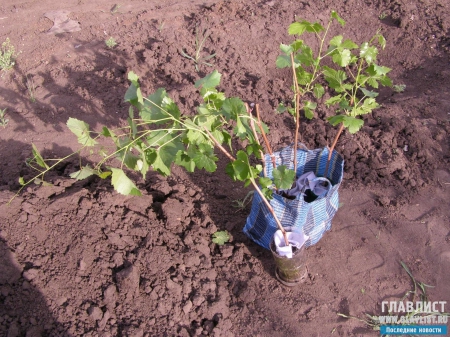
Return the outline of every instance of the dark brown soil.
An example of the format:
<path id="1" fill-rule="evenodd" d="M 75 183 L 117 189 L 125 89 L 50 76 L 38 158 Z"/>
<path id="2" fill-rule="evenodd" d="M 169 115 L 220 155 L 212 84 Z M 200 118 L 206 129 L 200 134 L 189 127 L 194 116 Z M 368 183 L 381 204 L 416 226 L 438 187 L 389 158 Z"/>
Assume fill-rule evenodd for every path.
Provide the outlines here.
<path id="1" fill-rule="evenodd" d="M 0 77 L 0 109 L 5 109 L 9 124 L 0 130 L 0 336 L 253 336 L 379 336 L 358 320 L 345 320 L 336 313 L 365 317 L 365 313 L 380 315 L 382 300 L 400 299 L 413 285 L 398 261 L 404 261 L 418 280 L 435 286 L 428 290 L 430 300 L 450 302 L 450 172 L 449 168 L 450 94 L 450 5 L 447 0 L 249 1 L 184 1 L 124 1 L 112 12 L 113 3 L 104 0 L 34 1 L 3 0 L 0 6 L 0 43 L 8 37 L 20 53 L 15 68 Z M 333 8 L 347 21 L 346 29 L 334 30 L 362 43 L 379 29 L 387 40 L 387 47 L 380 55 L 380 63 L 393 69 L 391 75 L 395 83 L 407 85 L 401 94 L 384 88 L 379 95 L 382 107 L 365 120 L 364 129 L 356 135 L 344 134 L 337 149 L 346 159 L 340 209 L 333 222 L 333 227 L 318 244 L 306 250 L 308 280 L 301 286 L 286 289 L 275 278 L 271 253 L 250 241 L 242 232 L 249 209 L 233 208 L 233 200 L 243 199 L 248 191 L 222 173 L 226 160 L 220 161 L 218 174 L 200 172 L 190 175 L 179 168 L 167 179 L 152 173 L 147 181 L 137 181 L 144 197 L 125 197 L 114 192 L 108 182 L 92 179 L 76 182 L 67 175 L 76 170 L 77 160 L 68 161 L 47 176 L 53 187 L 29 186 L 7 206 L 7 201 L 19 190 L 18 177 L 32 178 L 33 172 L 25 163 L 33 142 L 46 158 L 63 157 L 77 149 L 77 141 L 64 124 L 70 116 L 83 120 L 99 131 L 102 125 L 115 127 L 125 124 L 129 109 L 122 99 L 128 86 L 127 73 L 132 70 L 139 75 L 145 94 L 164 86 L 186 114 L 199 104 L 193 82 L 216 68 L 223 75 L 221 88 L 228 95 L 261 104 L 264 119 L 271 128 L 270 141 L 278 149 L 292 142 L 291 119 L 273 113 L 279 102 L 290 101 L 291 74 L 274 66 L 281 42 L 288 43 L 287 27 L 296 17 L 314 21 L 326 19 Z M 196 27 L 210 31 L 203 54 L 217 53 L 212 68 L 203 65 L 197 73 L 193 62 L 181 56 L 181 48 L 193 54 Z M 318 118 L 302 124 L 303 141 L 310 148 L 325 146 L 336 132 Z M 54 35 L 45 33 L 54 25 L 43 13 L 54 10 L 68 10 L 70 18 L 80 23 L 82 30 Z M 210 241 L 213 232 L 227 229 L 233 239 L 221 248 Z M 119 43 L 113 50 L 105 47 L 105 39 L 111 36 Z M 35 84 L 34 102 L 27 88 L 27 78 Z M 319 109 L 321 118 L 328 112 Z"/>

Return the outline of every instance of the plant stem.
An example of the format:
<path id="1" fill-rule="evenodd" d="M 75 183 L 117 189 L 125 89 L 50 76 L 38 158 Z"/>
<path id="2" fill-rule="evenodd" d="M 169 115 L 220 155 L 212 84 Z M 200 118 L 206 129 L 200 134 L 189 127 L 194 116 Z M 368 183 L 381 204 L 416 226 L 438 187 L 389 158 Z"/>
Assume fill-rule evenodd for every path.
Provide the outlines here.
<path id="1" fill-rule="evenodd" d="M 42 177 L 48 172 L 58 165 L 60 163 L 74 155 L 81 152 L 86 146 L 82 146 L 79 150 L 59 159 L 57 159 L 56 163 L 49 167 L 43 171 L 40 171 L 40 173 L 24 183 L 14 196 L 10 198 L 7 204 L 10 205 L 12 201 L 16 198 L 25 187 L 36 180 L 36 179 L 40 179 Z"/>
<path id="2" fill-rule="evenodd" d="M 250 180 L 257 193 L 259 194 L 269 211 L 272 214 L 279 229 L 282 233 L 287 247 L 289 244 L 289 240 L 288 240 L 286 231 L 283 227 L 281 223 L 275 213 L 273 208 L 256 183 L 254 178 L 252 177 L 251 176 Z M 230 160 L 235 161 L 236 159 L 222 146 L 220 144 L 211 133 L 210 131 L 205 128 L 206 129 L 204 129 L 215 144 Z"/>
<path id="3" fill-rule="evenodd" d="M 295 111 L 296 125 L 294 143 L 294 171 L 297 176 L 297 155 L 298 139 L 300 123 L 299 111 L 300 99 L 300 91 L 299 89 L 297 77 L 295 69 L 294 58 L 293 53 L 291 53 L 291 59 L 293 74 L 293 79 L 295 87 Z"/>
<path id="4" fill-rule="evenodd" d="M 344 128 L 344 125 L 342 121 L 336 135 L 333 141 L 331 148 L 329 147 L 328 149 L 329 151 L 326 166 L 324 174 L 326 178 L 328 176 L 327 172 L 328 174 L 329 163 L 331 159 L 332 153 L 342 132 Z"/>
<path id="5" fill-rule="evenodd" d="M 260 116 L 259 108 L 259 104 L 256 104 L 256 110 L 258 122 L 258 126 L 260 130 L 263 137 L 263 139 L 267 148 L 267 150 L 271 158 L 273 166 L 273 170 L 274 169 L 276 168 L 276 164 L 275 157 L 273 154 L 270 144 L 271 143 L 269 143 L 262 125 L 262 122 Z"/>
<path id="6" fill-rule="evenodd" d="M 260 196 L 267 207 L 274 218 L 277 225 L 280 231 L 282 232 L 286 246 L 289 246 L 289 240 L 288 240 L 286 231 L 283 227 L 275 213 L 272 207 L 267 199 L 261 191 L 253 178 L 251 178 L 251 182 L 257 192 Z"/>
<path id="7" fill-rule="evenodd" d="M 205 128 L 204 129 L 210 138 L 219 149 L 220 150 L 232 161 L 235 161 L 236 159 L 222 146 L 212 134 L 210 131 Z"/>
<path id="8" fill-rule="evenodd" d="M 245 106 L 250 118 L 250 124 L 255 140 L 260 147 L 261 145 L 255 128 L 254 121 L 252 114 L 252 110 L 250 110 L 250 109 L 247 103 L 246 102 Z M 264 177 L 267 177 L 266 164 L 265 166 L 264 154 L 262 150 L 260 150 L 260 154 L 263 168 L 263 173 Z"/>

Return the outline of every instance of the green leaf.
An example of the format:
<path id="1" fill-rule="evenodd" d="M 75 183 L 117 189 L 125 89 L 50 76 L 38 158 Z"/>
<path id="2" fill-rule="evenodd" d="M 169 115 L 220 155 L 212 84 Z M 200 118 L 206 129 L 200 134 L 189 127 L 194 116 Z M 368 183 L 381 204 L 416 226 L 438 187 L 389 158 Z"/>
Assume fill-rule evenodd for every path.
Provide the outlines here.
<path id="1" fill-rule="evenodd" d="M 351 40 L 349 39 L 347 39 L 342 42 L 341 47 L 348 49 L 354 49 L 358 48 L 358 45 Z"/>
<path id="2" fill-rule="evenodd" d="M 278 113 L 283 113 L 287 111 L 287 107 L 282 103 L 279 103 L 279 104 L 276 110 L 274 110 Z"/>
<path id="3" fill-rule="evenodd" d="M 293 47 L 291 45 L 281 44 L 280 45 L 280 50 L 286 54 L 289 55 L 294 51 Z"/>
<path id="4" fill-rule="evenodd" d="M 178 151 L 176 156 L 175 163 L 175 164 L 183 167 L 189 172 L 194 172 L 195 168 L 195 163 L 189 155 L 188 155 L 183 151 Z"/>
<path id="5" fill-rule="evenodd" d="M 383 50 L 384 48 L 385 50 L 386 42 L 386 41 L 383 35 L 379 34 L 377 35 L 378 37 L 378 42 Z"/>
<path id="6" fill-rule="evenodd" d="M 314 117 L 314 113 L 313 110 L 316 109 L 317 105 L 317 103 L 308 101 L 306 101 L 304 107 L 303 107 L 305 115 L 306 118 L 311 119 Z"/>
<path id="7" fill-rule="evenodd" d="M 197 124 L 207 129 L 207 130 L 211 130 L 213 126 L 217 121 L 217 116 L 213 115 L 202 115 L 199 113 L 197 120 Z"/>
<path id="8" fill-rule="evenodd" d="M 304 109 L 305 117 L 309 119 L 315 118 L 314 117 L 314 111 L 311 109 L 305 106 Z"/>
<path id="9" fill-rule="evenodd" d="M 236 121 L 236 125 L 234 129 L 235 134 L 240 138 L 243 139 L 247 137 L 247 131 L 243 123 L 241 118 L 238 117 Z"/>
<path id="10" fill-rule="evenodd" d="M 292 42 L 290 46 L 291 46 L 294 52 L 298 51 L 303 45 L 304 44 L 303 40 L 300 40 L 298 39 L 293 42 Z"/>
<path id="11" fill-rule="evenodd" d="M 270 178 L 266 177 L 260 177 L 259 180 L 259 184 L 262 188 L 266 188 L 272 186 L 273 184 L 272 180 Z"/>
<path id="12" fill-rule="evenodd" d="M 333 10 L 331 13 L 331 18 L 333 18 L 337 20 L 341 26 L 345 26 L 345 20 L 344 20 L 338 15 L 336 11 Z"/>
<path id="13" fill-rule="evenodd" d="M 247 114 L 245 105 L 243 101 L 239 98 L 233 97 L 232 98 L 228 98 L 223 101 L 222 109 L 222 113 L 228 121 L 230 119 L 236 120 L 240 114 L 241 115 Z"/>
<path id="14" fill-rule="evenodd" d="M 49 169 L 49 167 L 45 162 L 43 158 L 39 152 L 36 146 L 32 143 L 32 151 L 34 158 L 35 159 L 37 164 L 41 167 L 47 169 Z"/>
<path id="15" fill-rule="evenodd" d="M 72 173 L 70 175 L 71 178 L 78 180 L 82 180 L 90 176 L 98 174 L 96 173 L 98 172 L 87 165 L 80 170 Z"/>
<path id="16" fill-rule="evenodd" d="M 128 74 L 128 80 L 133 83 L 135 84 L 138 83 L 138 79 L 139 79 L 138 75 L 137 75 L 132 71 L 131 70 Z"/>
<path id="17" fill-rule="evenodd" d="M 149 166 L 153 164 L 157 158 L 157 152 L 156 150 L 151 148 L 148 148 L 144 150 L 144 158 L 146 162 Z"/>
<path id="18" fill-rule="evenodd" d="M 125 154 L 125 157 L 122 157 L 123 163 L 129 168 L 133 170 L 140 170 L 137 166 L 137 165 L 139 158 L 128 150 Z"/>
<path id="19" fill-rule="evenodd" d="M 303 20 L 304 21 L 292 23 L 289 27 L 288 32 L 291 35 L 300 35 L 304 33 L 305 31 L 307 32 L 314 33 L 318 33 L 324 30 L 324 27 L 318 23 L 313 23 Z"/>
<path id="20" fill-rule="evenodd" d="M 22 186 L 25 185 L 25 182 L 23 177 L 19 177 L 19 181 L 18 179 L 20 185 Z"/>
<path id="21" fill-rule="evenodd" d="M 228 132 L 224 131 L 222 131 L 223 138 L 223 142 L 227 144 L 230 149 L 232 149 L 231 136 Z"/>
<path id="22" fill-rule="evenodd" d="M 343 38 L 343 36 L 341 35 L 336 35 L 338 36 L 334 36 L 330 41 L 329 44 L 332 46 L 339 47 L 341 45 Z"/>
<path id="23" fill-rule="evenodd" d="M 316 98 L 319 99 L 324 95 L 325 91 L 324 87 L 320 84 L 316 83 L 314 86 L 313 93 Z"/>
<path id="24" fill-rule="evenodd" d="M 361 80 L 357 82 L 364 84 L 362 83 L 364 78 L 367 82 L 371 87 L 378 88 L 378 82 L 379 80 L 381 84 L 385 86 L 392 86 L 392 82 L 391 80 L 386 74 L 392 70 L 389 67 L 379 66 L 375 64 L 371 64 L 366 70 L 366 73 L 371 77 L 367 78 L 366 76 L 361 76 Z"/>
<path id="25" fill-rule="evenodd" d="M 391 69 L 391 68 L 383 66 L 379 66 L 375 64 L 372 64 L 367 70 L 367 72 L 373 76 L 381 76 L 385 75 L 392 70 Z"/>
<path id="26" fill-rule="evenodd" d="M 173 139 L 174 135 L 165 130 L 160 130 L 156 129 L 158 130 L 154 130 L 147 136 L 147 140 L 149 147 L 153 147 L 153 148 L 164 145 L 165 143 L 170 142 L 172 138 Z"/>
<path id="27" fill-rule="evenodd" d="M 162 106 L 168 114 L 169 114 L 177 120 L 179 120 L 181 115 L 181 113 L 178 107 L 172 99 L 166 94 L 167 95 L 163 98 L 163 102 Z"/>
<path id="28" fill-rule="evenodd" d="M 352 58 L 352 54 L 351 54 L 350 50 L 346 49 L 338 49 L 335 53 L 334 51 L 332 58 L 333 62 L 337 64 L 342 67 L 347 67 L 345 66 L 349 65 Z"/>
<path id="29" fill-rule="evenodd" d="M 197 168 L 201 169 L 203 168 L 209 172 L 214 172 L 217 168 L 215 162 L 218 160 L 214 153 L 214 150 L 212 146 L 206 143 L 202 143 L 204 144 L 199 144 L 197 148 L 193 146 L 188 149 L 188 154 L 194 162 Z"/>
<path id="30" fill-rule="evenodd" d="M 299 63 L 307 67 L 313 64 L 314 60 L 313 56 L 313 52 L 311 48 L 305 45 L 301 47 L 301 52 L 295 56 L 295 60 Z"/>
<path id="31" fill-rule="evenodd" d="M 326 101 L 325 103 L 328 107 L 335 104 L 339 103 L 342 99 L 342 95 L 337 95 L 332 97 L 327 100 Z"/>
<path id="32" fill-rule="evenodd" d="M 175 162 L 177 154 L 179 150 L 184 150 L 183 145 L 177 139 L 166 144 L 155 151 L 156 157 L 152 164 L 152 167 L 163 175 L 170 175 L 171 170 L 170 168 L 172 163 Z"/>
<path id="33" fill-rule="evenodd" d="M 70 130 L 78 137 L 78 142 L 84 146 L 88 146 L 88 147 L 96 145 L 97 143 L 94 139 L 90 137 L 89 130 L 89 125 L 86 123 L 77 119 L 71 117 L 67 122 L 67 125 Z"/>
<path id="34" fill-rule="evenodd" d="M 391 79 L 388 76 L 384 75 L 386 76 L 382 76 L 380 80 L 380 83 L 384 86 L 392 87 L 393 84 Z"/>
<path id="35" fill-rule="evenodd" d="M 261 190 L 262 194 L 266 197 L 267 200 L 271 200 L 273 197 L 273 190 L 268 188 L 262 188 Z"/>
<path id="36" fill-rule="evenodd" d="M 219 92 L 215 89 L 203 89 L 202 87 L 201 91 L 205 104 L 200 105 L 204 108 L 202 109 L 205 114 L 217 116 L 221 114 L 221 110 L 223 103 L 224 102 L 226 98 L 224 93 L 220 92 Z M 199 110 L 200 112 L 200 107 Z"/>
<path id="37" fill-rule="evenodd" d="M 295 22 L 291 24 L 290 25 L 288 29 L 288 34 L 291 35 L 300 35 L 304 33 L 306 29 L 305 25 L 299 22 Z"/>
<path id="38" fill-rule="evenodd" d="M 36 178 L 32 181 L 37 185 L 43 184 L 41 185 L 45 186 L 52 186 L 54 185 L 50 183 L 38 178 Z"/>
<path id="39" fill-rule="evenodd" d="M 360 119 L 353 117 L 349 116 L 345 116 L 344 122 L 344 126 L 347 127 L 350 133 L 353 134 L 359 131 L 363 125 L 364 123 L 364 121 Z"/>
<path id="40" fill-rule="evenodd" d="M 337 124 L 343 123 L 345 128 L 346 126 L 351 134 L 355 133 L 360 130 L 364 123 L 364 121 L 360 119 L 351 116 L 341 115 L 337 115 L 329 118 L 328 119 L 329 122 L 334 126 L 339 125 Z"/>
<path id="41" fill-rule="evenodd" d="M 134 195 L 139 196 L 142 194 L 141 193 L 137 188 L 133 182 L 127 177 L 123 170 L 115 168 L 111 168 L 112 173 L 112 177 L 111 181 L 114 188 L 118 193 L 125 195 Z"/>
<path id="42" fill-rule="evenodd" d="M 233 165 L 233 162 L 230 162 L 226 165 L 225 169 L 225 173 L 234 181 L 238 180 L 237 179 L 237 177 L 236 177 Z"/>
<path id="43" fill-rule="evenodd" d="M 360 88 L 363 93 L 365 96 L 373 98 L 378 96 L 378 93 L 373 91 L 368 90 L 364 88 Z"/>
<path id="44" fill-rule="evenodd" d="M 105 126 L 103 126 L 101 134 L 106 137 L 111 137 L 112 135 L 111 131 Z"/>
<path id="45" fill-rule="evenodd" d="M 188 138 L 189 143 L 193 144 L 197 144 L 205 142 L 205 137 L 200 131 L 191 129 L 186 133 L 187 140 Z"/>
<path id="46" fill-rule="evenodd" d="M 218 86 L 220 84 L 221 74 L 216 70 L 215 70 L 210 74 L 209 74 L 203 78 L 195 82 L 195 87 L 198 88 L 202 87 L 204 89 L 214 88 Z"/>
<path id="47" fill-rule="evenodd" d="M 124 97 L 124 101 L 129 103 L 137 107 L 141 106 L 138 104 L 144 104 L 142 95 L 141 90 L 137 81 L 132 81 L 131 85 L 130 86 L 126 92 Z"/>
<path id="48" fill-rule="evenodd" d="M 344 82 L 347 78 L 346 73 L 340 70 L 335 70 L 329 67 L 325 66 L 324 65 L 323 71 L 324 77 L 325 75 L 325 80 L 328 82 L 329 86 L 338 92 L 340 92 L 344 91 L 343 88 L 343 84 Z"/>
<path id="49" fill-rule="evenodd" d="M 177 106 L 167 94 L 166 90 L 163 88 L 159 88 L 156 92 L 148 96 L 143 108 L 140 111 L 140 115 L 143 120 L 149 122 L 157 124 L 165 123 L 169 121 L 170 116 L 178 120 L 181 114 Z"/>
<path id="50" fill-rule="evenodd" d="M 288 169 L 286 166 L 282 165 L 277 167 L 277 168 L 273 170 L 273 181 L 278 189 L 290 189 L 292 186 L 296 175 L 295 171 Z"/>
<path id="51" fill-rule="evenodd" d="M 379 105 L 376 101 L 375 98 L 368 98 L 364 100 L 362 105 L 360 105 L 358 110 L 354 113 L 352 113 L 353 116 L 360 115 L 362 115 L 370 113 L 375 109 L 379 107 Z"/>
<path id="52" fill-rule="evenodd" d="M 240 150 L 241 151 L 238 151 L 236 156 L 236 160 L 231 163 L 232 167 L 227 170 L 227 173 L 232 174 L 231 177 L 235 179 L 237 179 L 241 181 L 245 181 L 251 177 L 250 172 L 250 166 L 247 155 L 244 151 Z"/>
<path id="53" fill-rule="evenodd" d="M 290 56 L 282 55 L 281 55 L 277 57 L 276 62 L 276 67 L 278 68 L 282 68 L 291 67 L 291 60 Z"/>
<path id="54" fill-rule="evenodd" d="M 104 171 L 106 172 L 98 173 L 97 171 L 97 175 L 102 179 L 105 179 L 111 175 L 113 173 L 110 171 Z"/>
<path id="55" fill-rule="evenodd" d="M 347 111 L 352 109 L 352 105 L 351 107 L 350 102 L 347 97 L 343 97 L 340 101 L 339 103 L 339 107 L 341 110 L 345 110 L 347 114 Z"/>
<path id="56" fill-rule="evenodd" d="M 310 73 L 306 71 L 301 67 L 297 67 L 299 68 L 296 68 L 296 72 L 298 84 L 302 85 L 306 85 L 312 81 L 312 73 Z"/>
<path id="57" fill-rule="evenodd" d="M 304 21 L 304 22 L 306 25 L 306 31 L 309 33 L 318 33 L 326 29 L 321 25 L 321 24 L 317 22 L 311 23 Z"/>
<path id="58" fill-rule="evenodd" d="M 219 245 L 223 245 L 224 244 L 230 240 L 230 237 L 227 231 L 226 230 L 224 231 L 219 231 L 215 232 L 212 236 L 212 242 Z"/>
<path id="59" fill-rule="evenodd" d="M 137 133 L 137 127 L 135 121 L 131 118 L 133 117 L 128 117 L 127 120 L 130 127 L 131 134 L 134 139 Z"/>
<path id="60" fill-rule="evenodd" d="M 337 115 L 327 118 L 328 122 L 332 125 L 335 126 L 343 122 L 344 121 L 346 116 L 344 115 Z"/>
<path id="61" fill-rule="evenodd" d="M 360 57 L 364 58 L 368 64 L 371 64 L 376 61 L 377 53 L 378 55 L 378 50 L 376 47 L 372 46 L 370 46 L 368 42 L 365 42 L 361 45 L 360 50 Z"/>
<path id="62" fill-rule="evenodd" d="M 371 77 L 367 79 L 367 84 L 368 84 L 372 87 L 377 89 L 379 86 L 378 82 L 375 78 Z"/>
<path id="63" fill-rule="evenodd" d="M 246 147 L 246 151 L 249 156 L 254 155 L 257 159 L 261 159 L 261 154 L 262 148 L 259 144 L 255 143 L 251 143 Z"/>

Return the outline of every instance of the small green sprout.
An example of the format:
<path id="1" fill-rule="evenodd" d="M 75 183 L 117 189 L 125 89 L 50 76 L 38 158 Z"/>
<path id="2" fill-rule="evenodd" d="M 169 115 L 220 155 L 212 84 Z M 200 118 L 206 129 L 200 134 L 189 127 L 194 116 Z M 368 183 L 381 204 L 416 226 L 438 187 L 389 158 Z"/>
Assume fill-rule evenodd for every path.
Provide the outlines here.
<path id="1" fill-rule="evenodd" d="M 406 87 L 406 85 L 404 84 L 399 84 L 397 85 L 393 85 L 393 90 L 398 93 L 404 92 L 404 91 Z"/>
<path id="2" fill-rule="evenodd" d="M 115 47 L 117 44 L 117 43 L 113 37 L 111 37 L 106 40 L 105 41 L 106 46 L 111 49 Z"/>
<path id="3" fill-rule="evenodd" d="M 219 231 L 215 232 L 212 236 L 212 242 L 218 245 L 222 245 L 224 244 L 230 240 L 230 237 L 227 231 L 226 230 L 224 231 Z"/>
<path id="4" fill-rule="evenodd" d="M 195 55 L 193 56 L 189 55 L 182 49 L 180 52 L 182 56 L 193 61 L 195 65 L 195 68 L 198 73 L 199 69 L 199 66 L 202 64 L 213 67 L 211 66 L 213 65 L 205 61 L 207 61 L 215 57 L 216 53 L 206 56 L 201 56 L 201 54 L 204 44 L 206 40 L 209 36 L 210 34 L 205 30 L 203 31 L 203 35 L 204 36 L 200 37 L 197 27 L 196 29 L 195 48 Z"/>
<path id="5" fill-rule="evenodd" d="M 33 77 L 26 76 L 26 85 L 28 93 L 29 93 L 30 99 L 33 103 L 36 101 L 35 93 L 36 87 Z"/>
<path id="6" fill-rule="evenodd" d="M 5 117 L 6 107 L 4 110 L 0 109 L 0 126 L 6 127 L 9 121 L 9 119 Z"/>
<path id="7" fill-rule="evenodd" d="M 9 38 L 8 38 L 2 43 L 0 51 L 0 69 L 4 71 L 8 70 L 14 67 L 15 63 L 15 60 L 17 56 L 14 46 L 11 44 Z"/>
<path id="8" fill-rule="evenodd" d="M 233 200 L 233 202 L 232 206 L 235 208 L 237 208 L 237 211 L 235 212 L 243 211 L 246 207 L 252 201 L 252 197 L 254 193 L 254 191 L 250 191 L 245 197 L 243 200 L 239 199 Z"/>

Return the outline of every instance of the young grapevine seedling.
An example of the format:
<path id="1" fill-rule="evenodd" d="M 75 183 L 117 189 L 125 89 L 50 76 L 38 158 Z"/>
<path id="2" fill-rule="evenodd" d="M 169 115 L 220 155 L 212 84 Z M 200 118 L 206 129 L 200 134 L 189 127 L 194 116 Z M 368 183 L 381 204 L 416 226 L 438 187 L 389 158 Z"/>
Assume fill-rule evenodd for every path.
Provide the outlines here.
<path id="1" fill-rule="evenodd" d="M 343 28 L 346 22 L 333 10 L 327 24 L 323 27 L 320 23 L 301 20 L 289 25 L 288 33 L 297 37 L 290 45 L 281 44 L 280 48 L 283 54 L 278 57 L 276 63 L 279 68 L 292 67 L 294 75 L 294 93 L 293 108 L 287 108 L 298 120 L 298 111 L 303 110 L 306 118 L 312 119 L 319 100 L 324 96 L 326 86 L 332 89 L 332 96 L 325 101 L 326 106 L 335 108 L 336 114 L 327 119 L 332 126 L 340 126 L 329 152 L 329 160 L 340 135 L 345 128 L 352 134 L 358 132 L 365 122 L 359 117 L 368 114 L 380 106 L 376 100 L 378 93 L 373 91 L 381 86 L 393 86 L 387 74 L 391 69 L 377 64 L 378 47 L 384 49 L 387 41 L 380 33 L 376 33 L 368 42 L 364 42 L 359 45 L 349 39 L 345 39 L 342 35 L 335 36 L 328 40 L 328 35 L 332 22 L 337 21 Z M 299 38 L 306 34 L 312 34 L 318 42 L 319 47 L 316 52 L 303 40 Z M 283 105 L 277 110 L 282 111 L 287 109 Z M 328 65 L 333 63 L 333 67 Z"/>
<path id="2" fill-rule="evenodd" d="M 269 202 L 275 189 L 290 189 L 296 177 L 296 158 L 300 121 L 300 110 L 304 111 L 306 118 L 312 119 L 318 102 L 324 95 L 327 87 L 331 89 L 332 95 L 324 104 L 336 108 L 336 114 L 327 119 L 334 126 L 340 126 L 329 152 L 330 156 L 343 129 L 347 128 L 351 134 L 360 130 L 364 122 L 360 117 L 378 107 L 376 90 L 380 85 L 391 86 L 391 81 L 387 75 L 390 69 L 377 64 L 378 47 L 385 48 L 385 39 L 378 33 L 369 41 L 359 45 L 339 34 L 328 41 L 327 36 L 332 22 L 336 21 L 344 27 L 345 21 L 333 11 L 326 27 L 303 20 L 289 25 L 289 34 L 298 37 L 290 45 L 281 44 L 282 55 L 277 58 L 276 65 L 281 68 L 291 67 L 293 72 L 294 96 L 292 107 L 279 107 L 294 115 L 296 123 L 294 138 L 294 171 L 276 163 L 273 156 L 273 180 L 267 176 L 260 136 L 269 155 L 273 155 L 266 134 L 269 130 L 260 118 L 259 105 L 255 106 L 256 118 L 252 110 L 240 99 L 235 97 L 227 98 L 224 93 L 217 90 L 222 76 L 217 70 L 194 83 L 203 100 L 193 115 L 184 115 L 163 87 L 146 97 L 142 94 L 138 76 L 131 71 L 127 76 L 131 83 L 123 99 L 130 104 L 128 122 L 128 127 L 115 130 L 105 127 L 99 132 L 90 131 L 88 123 L 71 117 L 66 125 L 76 135 L 82 147 L 74 155 L 88 148 L 91 154 L 96 148 L 102 159 L 92 166 L 82 166 L 79 171 L 72 173 L 71 177 L 79 180 L 95 175 L 103 179 L 111 176 L 111 183 L 116 191 L 125 195 L 141 195 L 139 189 L 127 175 L 126 169 L 139 172 L 145 178 L 148 171 L 152 169 L 165 176 L 170 175 L 173 164 L 183 167 L 190 173 L 199 168 L 213 173 L 217 168 L 217 149 L 230 159 L 225 172 L 235 181 L 241 181 L 246 186 L 252 185 L 273 216 L 287 243 L 286 233 Z M 48 163 L 33 144 L 33 158 L 29 165 L 35 165 L 40 171 L 33 179 L 26 181 L 21 177 L 22 188 L 34 181 L 41 182 L 48 171 L 70 156 Z M 304 34 L 312 34 L 319 40 L 319 49 L 315 51 L 299 38 Z M 99 138 L 106 138 L 114 147 L 108 150 L 100 146 Z M 233 137 L 245 145 L 236 150 L 231 146 Z M 203 38 L 197 47 L 198 55 L 205 39 Z M 112 158 L 119 165 L 111 166 Z M 193 58 L 196 63 L 200 60 L 197 56 Z"/>

